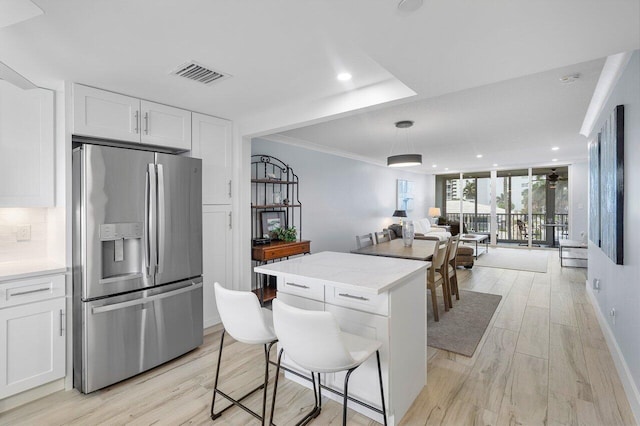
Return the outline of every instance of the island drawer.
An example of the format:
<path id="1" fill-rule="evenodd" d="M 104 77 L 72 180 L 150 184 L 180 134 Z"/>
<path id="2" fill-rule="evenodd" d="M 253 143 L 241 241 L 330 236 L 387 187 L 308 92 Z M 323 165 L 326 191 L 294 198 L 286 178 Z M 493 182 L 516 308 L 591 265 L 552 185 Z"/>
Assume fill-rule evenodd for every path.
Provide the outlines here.
<path id="1" fill-rule="evenodd" d="M 324 295 L 325 291 L 323 283 L 313 279 L 296 277 L 286 275 L 278 278 L 277 285 L 278 293 L 285 293 L 299 296 L 322 302 L 324 302 Z"/>
<path id="2" fill-rule="evenodd" d="M 302 309 L 316 311 L 324 311 L 325 304 L 323 302 L 306 298 L 293 295 L 281 292 L 279 292 L 276 298 L 289 305 Z"/>
<path id="3" fill-rule="evenodd" d="M 0 308 L 3 308 L 43 300 L 65 296 L 65 277 L 62 273 L 61 275 L 52 275 L 6 282 L 0 285 Z"/>
<path id="4" fill-rule="evenodd" d="M 325 290 L 326 303 L 358 310 L 371 313 L 387 316 L 389 312 L 388 299 L 388 293 L 376 295 L 355 290 L 347 290 L 326 285 Z"/>

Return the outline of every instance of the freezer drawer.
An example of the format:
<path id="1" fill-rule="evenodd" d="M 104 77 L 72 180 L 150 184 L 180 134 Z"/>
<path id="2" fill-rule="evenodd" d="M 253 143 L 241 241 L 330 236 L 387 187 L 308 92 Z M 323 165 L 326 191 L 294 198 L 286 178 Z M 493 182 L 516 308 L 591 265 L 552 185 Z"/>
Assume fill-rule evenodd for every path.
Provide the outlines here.
<path id="1" fill-rule="evenodd" d="M 133 376 L 181 355 L 201 345 L 203 340 L 202 279 L 200 278 L 148 290 L 89 302 L 82 302 L 82 357 L 74 356 L 74 363 L 81 361 L 84 365 L 74 365 L 74 386 L 83 392 L 88 393 Z"/>

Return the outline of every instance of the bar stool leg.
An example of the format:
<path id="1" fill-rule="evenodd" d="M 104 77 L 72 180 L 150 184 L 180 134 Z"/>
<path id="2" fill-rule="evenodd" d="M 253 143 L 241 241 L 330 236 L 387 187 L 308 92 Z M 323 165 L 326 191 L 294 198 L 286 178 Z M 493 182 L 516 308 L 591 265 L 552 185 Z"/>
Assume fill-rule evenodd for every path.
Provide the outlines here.
<path id="1" fill-rule="evenodd" d="M 275 342 L 272 342 L 264 345 L 265 355 L 265 371 L 264 388 L 263 397 L 262 420 L 262 425 L 266 424 L 265 423 L 267 391 L 268 390 L 269 368 L 269 355 L 271 348 Z"/>
<path id="2" fill-rule="evenodd" d="M 272 399 L 272 404 L 270 418 L 269 425 L 272 426 L 274 425 L 273 420 L 275 409 L 276 398 L 277 390 L 281 360 L 283 352 L 283 348 L 279 352 L 276 369 L 276 373 L 275 378 L 273 394 Z"/>
<path id="3" fill-rule="evenodd" d="M 223 346 L 226 330 L 223 329 L 221 336 L 219 351 L 218 361 L 216 370 L 216 374 L 214 384 L 214 389 L 211 406 L 210 416 L 212 420 L 214 420 L 221 416 L 222 412 L 214 413 L 214 409 L 215 399 L 218 387 L 218 383 L 220 367 L 222 355 Z"/>
<path id="4" fill-rule="evenodd" d="M 347 414 L 348 391 L 348 382 L 351 374 L 355 369 L 355 368 L 347 371 L 345 378 L 344 386 L 343 405 L 343 426 L 346 426 Z"/>
<path id="5" fill-rule="evenodd" d="M 321 382 L 320 373 L 317 373 L 318 383 L 318 409 L 316 413 L 313 417 L 315 418 L 319 416 L 322 408 L 322 401 L 321 388 L 322 390 Z"/>
<path id="6" fill-rule="evenodd" d="M 378 368 L 378 372 L 380 388 L 381 396 L 382 413 L 383 417 L 383 422 L 384 426 L 387 426 L 387 419 L 385 401 L 384 397 L 383 382 L 381 368 L 380 356 L 379 351 L 376 351 L 377 364 Z"/>

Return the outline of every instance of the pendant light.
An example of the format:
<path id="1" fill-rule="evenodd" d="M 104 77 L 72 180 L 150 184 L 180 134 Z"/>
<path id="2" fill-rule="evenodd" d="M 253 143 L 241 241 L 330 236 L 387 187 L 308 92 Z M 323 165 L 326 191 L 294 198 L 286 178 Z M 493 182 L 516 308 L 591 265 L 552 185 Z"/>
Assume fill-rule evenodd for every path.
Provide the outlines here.
<path id="1" fill-rule="evenodd" d="M 408 167 L 413 166 L 422 165 L 422 154 L 400 154 L 398 155 L 390 155 L 387 159 L 387 163 L 388 167 Z M 414 121 L 404 120 L 394 123 L 397 129 L 406 129 L 405 134 L 405 140 L 407 147 L 409 151 L 408 130 L 414 123 Z M 391 149 L 391 154 L 393 154 L 393 149 L 395 145 L 395 141 Z M 397 134 L 399 130 L 396 130 L 396 140 L 398 139 Z"/>

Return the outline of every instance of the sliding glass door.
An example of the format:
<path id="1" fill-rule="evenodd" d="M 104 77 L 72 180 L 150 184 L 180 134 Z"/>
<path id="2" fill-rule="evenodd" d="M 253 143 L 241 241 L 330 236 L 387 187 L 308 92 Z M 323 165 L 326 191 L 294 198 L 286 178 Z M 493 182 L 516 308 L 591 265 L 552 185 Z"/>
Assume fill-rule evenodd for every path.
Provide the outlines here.
<path id="1" fill-rule="evenodd" d="M 495 222 L 497 227 L 494 232 L 498 242 L 528 245 L 530 238 L 533 245 L 541 245 L 554 246 L 560 238 L 568 238 L 568 168 L 543 168 L 497 171 L 495 181 L 495 194 L 491 193 L 491 172 L 479 172 L 436 176 L 437 195 L 435 199 L 449 222 L 458 222 L 462 216 L 466 232 L 491 235 L 491 205 L 495 202 Z"/>
<path id="2" fill-rule="evenodd" d="M 470 233 L 490 235 L 491 215 L 491 185 L 490 172 L 482 172 L 478 173 L 465 173 L 463 176 L 463 189 L 462 193 L 463 197 L 463 203 L 464 221 L 467 229 Z"/>

